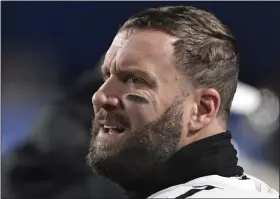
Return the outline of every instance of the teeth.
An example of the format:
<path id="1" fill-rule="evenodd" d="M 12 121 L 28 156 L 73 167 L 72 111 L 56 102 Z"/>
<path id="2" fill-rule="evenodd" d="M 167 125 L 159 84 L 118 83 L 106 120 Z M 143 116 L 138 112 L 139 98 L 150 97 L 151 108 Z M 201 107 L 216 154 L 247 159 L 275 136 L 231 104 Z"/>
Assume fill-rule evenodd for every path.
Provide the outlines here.
<path id="1" fill-rule="evenodd" d="M 116 126 L 112 126 L 104 125 L 104 128 L 115 129 L 118 127 Z"/>

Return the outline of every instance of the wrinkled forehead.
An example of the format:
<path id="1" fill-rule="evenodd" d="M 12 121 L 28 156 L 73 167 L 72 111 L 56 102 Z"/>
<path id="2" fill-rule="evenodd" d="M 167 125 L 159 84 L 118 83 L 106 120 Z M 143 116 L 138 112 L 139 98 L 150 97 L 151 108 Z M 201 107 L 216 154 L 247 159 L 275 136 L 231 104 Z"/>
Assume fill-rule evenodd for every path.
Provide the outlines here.
<path id="1" fill-rule="evenodd" d="M 107 52 L 105 57 L 105 61 L 106 65 L 116 62 L 120 65 L 127 63 L 140 63 L 146 62 L 152 64 L 152 65 L 161 67 L 161 68 L 169 66 L 174 65 L 174 61 L 173 52 L 174 49 L 173 44 L 177 39 L 165 33 L 160 31 L 146 30 L 135 30 L 131 32 L 123 31 L 118 33 L 114 39 L 110 47 Z"/>

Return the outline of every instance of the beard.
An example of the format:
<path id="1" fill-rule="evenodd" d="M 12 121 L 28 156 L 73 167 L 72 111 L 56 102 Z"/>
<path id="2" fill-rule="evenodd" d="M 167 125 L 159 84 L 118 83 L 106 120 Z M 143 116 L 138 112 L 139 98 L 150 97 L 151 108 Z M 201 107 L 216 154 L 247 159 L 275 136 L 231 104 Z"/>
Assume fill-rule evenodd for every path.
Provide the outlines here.
<path id="1" fill-rule="evenodd" d="M 99 121 L 109 117 L 120 124 L 129 124 L 129 120 L 122 115 L 115 113 L 108 113 L 106 116 L 105 112 L 101 112 L 96 116 L 92 126 L 92 138 L 89 151 L 87 158 L 88 163 L 95 173 L 112 181 L 124 187 L 130 184 L 145 181 L 178 150 L 178 145 L 181 139 L 183 111 L 183 100 L 175 100 L 172 104 L 161 116 L 161 117 L 132 131 L 132 130 L 127 129 L 122 136 L 121 139 L 116 142 L 100 147 L 96 138 L 100 128 L 101 127 Z"/>

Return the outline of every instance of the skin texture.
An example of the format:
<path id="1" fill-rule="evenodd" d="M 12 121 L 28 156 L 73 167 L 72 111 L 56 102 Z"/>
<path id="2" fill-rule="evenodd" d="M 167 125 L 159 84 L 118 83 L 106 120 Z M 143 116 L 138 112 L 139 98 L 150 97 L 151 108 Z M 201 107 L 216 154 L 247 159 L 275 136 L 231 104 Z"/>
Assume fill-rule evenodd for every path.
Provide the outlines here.
<path id="1" fill-rule="evenodd" d="M 93 96 L 92 100 L 96 117 L 93 122 L 91 147 L 88 156 L 88 162 L 95 172 L 120 184 L 140 180 L 148 176 L 152 171 L 165 162 L 180 148 L 198 140 L 225 131 L 217 115 L 220 105 L 220 95 L 216 90 L 209 88 L 194 88 L 191 82 L 177 69 L 173 52 L 173 44 L 177 39 L 161 31 L 135 29 L 131 32 L 123 31 L 117 34 L 106 54 L 102 69 L 104 76 L 104 83 Z M 117 125 L 125 129 L 123 133 L 111 135 L 102 132 L 103 123 Z"/>

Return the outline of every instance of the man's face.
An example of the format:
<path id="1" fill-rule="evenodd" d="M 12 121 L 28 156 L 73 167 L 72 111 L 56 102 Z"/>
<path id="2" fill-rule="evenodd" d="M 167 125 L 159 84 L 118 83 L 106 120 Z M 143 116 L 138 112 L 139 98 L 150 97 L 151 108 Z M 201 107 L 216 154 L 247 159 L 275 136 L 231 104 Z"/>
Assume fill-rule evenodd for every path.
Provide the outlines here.
<path id="1" fill-rule="evenodd" d="M 139 178 L 169 158 L 178 148 L 182 133 L 186 120 L 185 106 L 187 101 L 182 89 L 182 77 L 176 68 L 172 44 L 176 39 L 162 32 L 157 31 L 139 30 L 134 30 L 130 35 L 125 31 L 118 33 L 106 54 L 102 69 L 104 76 L 104 83 L 93 97 L 93 102 L 95 114 L 95 118 L 92 128 L 92 138 L 90 150 L 88 158 L 90 164 L 96 172 L 101 174 L 116 181 L 125 180 L 120 178 L 128 178 L 132 176 Z M 126 173 L 119 176 L 117 175 L 123 170 Z"/>

